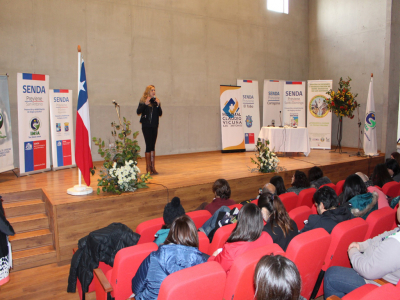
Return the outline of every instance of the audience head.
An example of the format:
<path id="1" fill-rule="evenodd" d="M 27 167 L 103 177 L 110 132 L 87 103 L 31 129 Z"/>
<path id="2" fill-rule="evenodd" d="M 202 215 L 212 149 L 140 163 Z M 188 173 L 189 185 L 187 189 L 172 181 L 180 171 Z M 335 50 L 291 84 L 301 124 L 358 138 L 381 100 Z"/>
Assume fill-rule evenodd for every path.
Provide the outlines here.
<path id="1" fill-rule="evenodd" d="M 348 176 L 345 181 L 343 187 L 343 191 L 341 195 L 341 204 L 345 203 L 355 196 L 367 193 L 367 188 L 363 180 L 360 176 L 356 174 L 351 174 L 353 175 Z"/>
<path id="2" fill-rule="evenodd" d="M 394 153 L 391 153 L 391 159 L 395 159 L 398 163 L 400 166 L 400 153 L 396 152 L 392 152 Z"/>
<path id="3" fill-rule="evenodd" d="M 276 188 L 272 183 L 269 183 L 265 184 L 262 190 L 262 193 L 267 193 L 276 194 Z"/>
<path id="4" fill-rule="evenodd" d="M 308 180 L 311 182 L 323 177 L 323 173 L 322 169 L 316 166 L 315 166 L 311 168 L 308 173 Z"/>
<path id="5" fill-rule="evenodd" d="M 369 180 L 368 176 L 361 172 L 356 172 L 355 174 L 359 176 L 363 181 L 365 183 Z"/>
<path id="6" fill-rule="evenodd" d="M 276 194 L 278 195 L 282 195 L 280 194 L 286 193 L 286 190 L 284 182 L 282 177 L 278 175 L 274 175 L 270 180 L 270 183 L 274 185 L 276 189 Z"/>
<path id="7" fill-rule="evenodd" d="M 265 222 L 270 221 L 272 232 L 274 232 L 274 227 L 279 226 L 282 230 L 285 237 L 289 230 L 293 230 L 291 224 L 291 220 L 282 202 L 279 197 L 270 193 L 262 193 L 258 200 L 258 206 L 261 210 L 262 215 Z"/>
<path id="8" fill-rule="evenodd" d="M 302 188 L 309 188 L 310 186 L 309 180 L 308 180 L 306 175 L 304 172 L 296 170 L 292 178 L 292 185 L 293 187 Z"/>
<path id="9" fill-rule="evenodd" d="M 165 244 L 175 244 L 194 247 L 199 247 L 199 241 L 196 227 L 194 223 L 190 217 L 186 215 L 184 215 L 175 219 L 172 224 L 168 235 L 164 243 Z"/>
<path id="10" fill-rule="evenodd" d="M 229 243 L 233 242 L 242 241 L 254 241 L 258 239 L 261 235 L 263 227 L 263 221 L 260 208 L 252 203 L 248 203 L 243 206 L 239 212 L 238 217 L 237 224 L 235 228 L 232 232 L 227 241 Z"/>
<path id="11" fill-rule="evenodd" d="M 254 280 L 256 288 L 256 292 L 255 296 L 257 300 L 297 300 L 300 298 L 301 286 L 301 278 L 298 270 L 296 266 L 292 261 L 285 257 L 280 255 L 266 255 L 257 263 L 254 275 Z"/>
<path id="12" fill-rule="evenodd" d="M 224 199 L 229 199 L 231 195 L 231 191 L 229 183 L 224 179 L 219 179 L 215 181 L 213 185 L 212 190 L 216 197 Z"/>
<path id="13" fill-rule="evenodd" d="M 382 188 L 382 186 L 388 182 L 393 181 L 393 180 L 390 175 L 385 164 L 381 163 L 383 164 L 377 164 L 374 169 L 372 176 L 372 180 L 373 184 Z"/>
<path id="14" fill-rule="evenodd" d="M 325 186 L 316 191 L 313 196 L 313 198 L 317 208 L 318 214 L 322 214 L 325 210 L 327 210 L 338 207 L 339 203 L 338 198 L 335 191 L 331 187 Z"/>
<path id="15" fill-rule="evenodd" d="M 185 211 L 180 202 L 180 198 L 179 197 L 175 197 L 170 201 L 172 202 L 167 203 L 164 209 L 163 216 L 164 221 L 165 225 L 164 224 L 163 228 L 170 228 L 173 222 L 176 218 L 185 214 Z"/>
<path id="16" fill-rule="evenodd" d="M 391 176 L 395 176 L 400 173 L 400 167 L 398 163 L 395 159 L 389 159 L 387 160 L 386 160 L 385 164 L 387 168 L 390 175 Z"/>

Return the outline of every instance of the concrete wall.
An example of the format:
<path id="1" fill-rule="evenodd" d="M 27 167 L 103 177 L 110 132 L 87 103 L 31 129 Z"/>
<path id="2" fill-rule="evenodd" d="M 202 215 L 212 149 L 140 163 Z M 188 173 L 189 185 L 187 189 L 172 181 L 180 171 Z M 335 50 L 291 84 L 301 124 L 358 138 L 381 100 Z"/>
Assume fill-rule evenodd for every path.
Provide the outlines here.
<path id="1" fill-rule="evenodd" d="M 351 85 L 353 93 L 358 93 L 357 101 L 362 105 L 359 110 L 361 122 L 363 127 L 369 85 L 371 73 L 374 73 L 374 92 L 377 121 L 377 131 L 378 149 L 384 151 L 395 151 L 395 136 L 389 141 L 390 147 L 386 146 L 386 140 L 388 131 L 396 132 L 397 128 L 398 102 L 398 86 L 399 81 L 397 76 L 397 98 L 389 100 L 388 94 L 389 84 L 389 76 L 385 70 L 389 63 L 386 61 L 392 57 L 392 63 L 398 61 L 400 53 L 393 45 L 393 39 L 388 41 L 391 37 L 390 32 L 392 28 L 398 28 L 398 19 L 400 12 L 392 7 L 392 0 L 357 0 L 349 1 L 309 0 L 309 79 L 333 79 L 333 87 L 337 89 L 339 78 L 349 76 L 353 79 Z M 357 112 L 354 119 L 344 119 L 342 146 L 358 147 L 358 139 Z M 332 141 L 336 142 L 338 118 L 333 114 Z M 394 69 L 391 79 L 400 70 L 400 64 L 389 65 Z M 392 11 L 397 17 L 391 17 Z M 390 89 L 396 88 L 392 83 Z M 388 105 L 389 101 L 394 105 Z"/>
<path id="2" fill-rule="evenodd" d="M 154 84 L 164 112 L 161 122 L 156 150 L 160 154 L 168 154 L 207 151 L 221 149 L 219 110 L 219 84 L 236 84 L 237 77 L 258 80 L 261 96 L 265 78 L 302 80 L 308 80 L 308 0 L 291 1 L 289 15 L 267 12 L 265 0 L 81 0 L 0 0 L 0 73 L 8 73 L 14 143 L 15 166 L 18 166 L 16 72 L 29 72 L 50 75 L 50 88 L 72 89 L 76 94 L 77 78 L 77 44 L 81 45 L 86 67 L 89 95 L 92 136 L 101 137 L 106 140 L 111 138 L 109 123 L 117 118 L 110 100 L 114 99 L 121 104 L 122 114 L 132 121 L 134 130 L 140 130 L 139 118 L 135 113 L 139 99 L 148 84 Z M 92 149 L 94 160 L 100 160 L 96 149 Z M 138 139 L 143 149 L 144 143 L 141 133 Z"/>

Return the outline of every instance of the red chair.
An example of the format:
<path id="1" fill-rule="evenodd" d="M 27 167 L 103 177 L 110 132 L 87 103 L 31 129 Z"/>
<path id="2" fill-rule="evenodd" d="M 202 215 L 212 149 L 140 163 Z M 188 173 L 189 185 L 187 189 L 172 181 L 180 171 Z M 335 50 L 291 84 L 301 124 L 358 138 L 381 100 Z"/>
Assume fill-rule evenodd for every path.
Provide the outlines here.
<path id="1" fill-rule="evenodd" d="M 164 221 L 162 217 L 160 218 L 152 219 L 141 223 L 138 225 L 135 232 L 139 234 L 141 236 L 138 242 L 138 244 L 153 242 L 155 238 L 154 236 L 157 232 L 157 231 L 161 229 L 162 225 L 164 225 Z"/>
<path id="2" fill-rule="evenodd" d="M 382 188 L 376 185 L 375 186 L 375 187 L 382 191 Z"/>
<path id="3" fill-rule="evenodd" d="M 389 207 L 385 207 L 374 211 L 369 214 L 366 220 L 368 224 L 368 229 L 364 239 L 365 240 L 372 238 L 384 232 L 392 229 L 393 223 L 396 217 L 395 214 L 395 210 Z"/>
<path id="4" fill-rule="evenodd" d="M 233 230 L 236 226 L 236 222 L 235 224 L 229 224 L 224 226 L 217 229 L 215 233 L 212 241 L 209 247 L 207 254 L 212 255 L 218 249 L 223 247 Z"/>
<path id="5" fill-rule="evenodd" d="M 400 285 L 398 282 L 397 286 L 390 284 L 385 284 L 381 286 L 377 286 L 372 284 L 368 284 L 364 285 L 349 293 L 342 298 L 335 296 L 328 297 L 327 300 L 341 300 L 339 299 L 348 300 L 372 300 L 381 299 L 400 300 Z"/>
<path id="6" fill-rule="evenodd" d="M 394 223 L 392 227 L 392 229 L 395 229 L 398 225 L 399 220 L 397 220 L 397 214 L 399 206 L 399 203 L 395 206 L 394 211 L 395 209 L 395 218 Z"/>
<path id="7" fill-rule="evenodd" d="M 328 184 L 321 185 L 320 188 L 324 187 L 325 186 L 331 187 L 336 193 L 336 185 L 332 183 L 326 183 Z"/>
<path id="8" fill-rule="evenodd" d="M 298 235 L 291 240 L 286 251 L 286 257 L 295 263 L 299 271 L 302 281 L 302 286 L 301 295 L 307 299 L 309 299 L 313 290 L 314 286 L 316 282 L 330 244 L 331 238 L 327 231 L 322 228 L 317 228 Z"/>
<path id="9" fill-rule="evenodd" d="M 258 199 L 255 199 L 250 202 L 256 205 L 258 205 Z"/>
<path id="10" fill-rule="evenodd" d="M 254 249 L 240 255 L 234 262 L 227 277 L 223 298 L 221 299 L 240 300 L 253 300 L 254 298 L 255 291 L 253 278 L 256 265 L 261 258 L 265 255 L 272 254 L 279 255 L 285 255 L 284 251 L 276 244 L 272 244 Z"/>
<path id="11" fill-rule="evenodd" d="M 342 181 L 337 182 L 335 190 L 337 195 L 339 196 L 342 192 L 343 191 L 343 187 L 345 180 L 340 180 Z"/>
<path id="12" fill-rule="evenodd" d="M 387 183 L 383 185 L 382 190 L 384 194 L 393 198 L 400 195 L 400 183 L 393 181 L 389 182 L 387 182 Z"/>
<path id="13" fill-rule="evenodd" d="M 187 212 L 186 215 L 187 215 L 192 219 L 195 224 L 197 229 L 201 227 L 212 215 L 211 214 L 208 210 L 199 210 L 197 211 Z"/>
<path id="14" fill-rule="evenodd" d="M 208 251 L 210 244 L 209 239 L 205 233 L 200 231 L 198 232 L 199 242 L 199 250 L 204 253 L 208 253 Z"/>
<path id="15" fill-rule="evenodd" d="M 219 263 L 215 262 L 207 262 L 178 271 L 166 277 L 162 283 L 157 300 L 185 300 L 189 299 L 194 300 L 221 300 L 222 298 L 226 280 L 226 274 Z"/>
<path id="16" fill-rule="evenodd" d="M 347 252 L 348 246 L 353 242 L 362 242 L 368 228 L 367 222 L 361 218 L 356 218 L 342 222 L 335 226 L 331 233 L 331 241 L 323 265 L 311 296 L 311 300 L 323 295 L 323 280 L 325 272 L 329 267 L 334 266 L 351 267 Z"/>
<path id="17" fill-rule="evenodd" d="M 304 206 L 312 207 L 314 203 L 313 198 L 313 196 L 316 190 L 315 188 L 310 188 L 302 190 L 300 193 L 299 192 L 297 207 Z"/>
<path id="18" fill-rule="evenodd" d="M 289 215 L 292 220 L 294 220 L 299 230 L 303 229 L 305 225 L 303 221 L 308 220 L 309 215 L 313 214 L 312 213 L 312 210 L 307 206 L 302 206 L 294 209 L 289 212 Z"/>
<path id="19" fill-rule="evenodd" d="M 298 197 L 299 196 L 295 193 L 293 192 L 290 192 L 282 194 L 279 197 L 281 200 L 285 208 L 288 213 L 292 210 L 297 207 Z"/>
<path id="20" fill-rule="evenodd" d="M 231 210 L 236 207 L 237 207 L 239 211 L 241 209 L 243 205 L 239 203 L 237 204 L 235 204 L 228 206 Z"/>
<path id="21" fill-rule="evenodd" d="M 94 278 L 96 294 L 96 300 L 107 300 L 107 295 L 109 294 L 117 300 L 124 300 L 130 297 L 132 293 L 132 279 L 143 260 L 152 252 L 157 250 L 158 248 L 156 244 L 151 242 L 152 243 L 147 243 L 133 246 L 122 249 L 116 254 L 113 268 L 104 274 L 101 269 L 94 269 Z"/>

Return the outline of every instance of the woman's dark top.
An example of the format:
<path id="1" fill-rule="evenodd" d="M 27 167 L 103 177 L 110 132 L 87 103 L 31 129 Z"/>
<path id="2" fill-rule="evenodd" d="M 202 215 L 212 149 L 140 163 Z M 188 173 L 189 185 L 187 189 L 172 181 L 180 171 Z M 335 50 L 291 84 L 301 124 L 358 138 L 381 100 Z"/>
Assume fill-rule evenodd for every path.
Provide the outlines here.
<path id="1" fill-rule="evenodd" d="M 268 221 L 264 227 L 263 230 L 269 234 L 273 240 L 273 242 L 277 244 L 278 244 L 285 252 L 290 242 L 294 237 L 298 235 L 298 228 L 296 224 L 292 219 L 291 221 L 291 225 L 293 229 L 293 230 L 288 232 L 285 237 L 283 232 L 281 228 L 278 226 L 274 226 L 274 232 L 272 232 L 271 224 L 269 219 Z"/>
<path id="2" fill-rule="evenodd" d="M 139 102 L 139 104 L 137 110 L 137 114 L 141 114 L 140 123 L 142 123 L 142 127 L 158 127 L 159 123 L 159 118 L 162 114 L 162 112 L 161 105 L 157 106 L 157 103 L 156 103 L 152 105 L 147 105 L 144 103 Z"/>

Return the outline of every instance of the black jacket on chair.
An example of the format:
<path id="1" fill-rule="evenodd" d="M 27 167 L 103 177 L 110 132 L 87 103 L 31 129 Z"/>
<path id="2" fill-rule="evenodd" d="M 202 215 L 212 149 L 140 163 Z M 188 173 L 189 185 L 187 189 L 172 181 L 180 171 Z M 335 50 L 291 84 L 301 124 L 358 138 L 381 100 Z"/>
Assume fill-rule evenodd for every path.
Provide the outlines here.
<path id="1" fill-rule="evenodd" d="M 87 236 L 79 240 L 78 245 L 78 249 L 73 256 L 70 269 L 67 292 L 75 292 L 76 290 L 77 277 L 81 283 L 83 295 L 88 291 L 88 287 L 93 279 L 93 270 L 99 266 L 99 262 L 101 261 L 111 266 L 113 266 L 115 256 L 120 249 L 131 246 L 136 245 L 140 237 L 140 235 L 134 232 L 124 224 L 118 223 L 113 223 L 106 227 L 92 232 Z"/>

